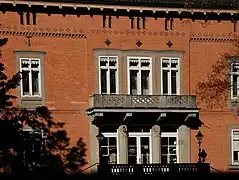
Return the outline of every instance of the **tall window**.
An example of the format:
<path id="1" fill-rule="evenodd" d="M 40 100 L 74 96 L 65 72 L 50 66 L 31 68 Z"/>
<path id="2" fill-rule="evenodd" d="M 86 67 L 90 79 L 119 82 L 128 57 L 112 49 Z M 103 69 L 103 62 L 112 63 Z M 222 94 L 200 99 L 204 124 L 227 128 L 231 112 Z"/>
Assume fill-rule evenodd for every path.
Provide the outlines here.
<path id="1" fill-rule="evenodd" d="M 118 86 L 117 63 L 117 57 L 115 56 L 102 56 L 100 57 L 99 58 L 99 65 L 100 67 L 99 74 L 100 72 L 99 77 L 100 77 L 99 81 L 100 93 L 103 94 L 117 94 L 118 92 Z"/>
<path id="2" fill-rule="evenodd" d="M 239 165 L 239 130 L 232 130 L 232 165 Z"/>
<path id="3" fill-rule="evenodd" d="M 239 92 L 239 63 L 233 63 L 231 66 L 231 80 L 232 84 L 231 89 L 231 98 L 238 98 Z"/>
<path id="4" fill-rule="evenodd" d="M 152 94 L 152 85 L 151 80 L 152 82 L 151 58 L 147 57 L 128 57 L 128 93 L 132 95 L 148 95 Z"/>
<path id="5" fill-rule="evenodd" d="M 37 96 L 37 97 L 41 96 L 41 84 L 40 63 L 40 59 L 22 58 L 20 60 L 20 70 L 22 74 L 21 85 L 21 93 L 22 97 L 30 97 Z"/>
<path id="6" fill-rule="evenodd" d="M 161 58 L 161 90 L 163 95 L 178 95 L 180 92 L 180 83 L 179 64 L 179 58 L 172 58 L 165 57 Z"/>
<path id="7" fill-rule="evenodd" d="M 161 142 L 161 163 L 165 164 L 170 163 L 177 163 L 178 159 L 177 146 L 177 133 L 162 133 Z"/>
<path id="8" fill-rule="evenodd" d="M 101 147 L 101 151 L 103 158 L 104 156 L 104 162 L 107 162 L 109 164 L 117 164 L 117 137 L 104 137 L 104 139 L 103 140 L 100 149 Z"/>

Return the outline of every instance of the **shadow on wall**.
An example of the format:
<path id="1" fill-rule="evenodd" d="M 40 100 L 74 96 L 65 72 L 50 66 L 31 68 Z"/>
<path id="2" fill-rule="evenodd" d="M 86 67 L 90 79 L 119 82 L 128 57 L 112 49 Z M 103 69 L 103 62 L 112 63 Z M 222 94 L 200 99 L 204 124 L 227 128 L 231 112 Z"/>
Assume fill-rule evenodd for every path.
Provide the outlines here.
<path id="1" fill-rule="evenodd" d="M 85 157 L 86 155 L 86 149 L 82 137 L 78 140 L 75 146 L 70 146 L 70 139 L 67 135 L 67 133 L 64 129 L 64 123 L 55 122 L 52 117 L 50 112 L 47 107 L 39 107 L 33 110 L 16 108 L 12 102 L 17 98 L 9 93 L 18 87 L 21 79 L 21 73 L 19 72 L 11 78 L 7 77 L 4 72 L 5 68 L 1 62 L 0 64 L 0 175 L 10 175 L 18 177 L 22 175 L 27 176 L 30 174 L 60 175 L 69 174 L 77 174 L 81 173 L 81 168 L 87 164 Z M 7 39 L 0 39 L 0 47 L 7 43 Z M 3 63 L 1 55 L 0 59 Z"/>
<path id="2" fill-rule="evenodd" d="M 228 97 L 229 97 L 230 90 L 232 86 L 230 75 L 231 64 L 235 63 L 236 61 L 238 64 L 239 60 L 235 57 L 239 55 L 239 43 L 237 42 L 238 43 L 234 43 L 235 50 L 231 56 L 227 53 L 221 54 L 221 56 L 219 60 L 212 66 L 212 72 L 206 77 L 208 78 L 203 81 L 199 82 L 197 85 L 197 89 L 196 94 L 200 101 L 201 105 L 202 106 L 206 108 L 222 108 L 227 106 Z"/>

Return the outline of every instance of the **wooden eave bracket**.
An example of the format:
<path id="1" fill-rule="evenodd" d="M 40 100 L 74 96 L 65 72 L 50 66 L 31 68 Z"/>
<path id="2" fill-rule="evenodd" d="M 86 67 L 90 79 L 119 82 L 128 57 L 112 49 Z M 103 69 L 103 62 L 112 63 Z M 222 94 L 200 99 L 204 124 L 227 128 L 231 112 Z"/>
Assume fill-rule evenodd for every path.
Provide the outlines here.
<path id="1" fill-rule="evenodd" d="M 119 5 L 105 5 L 101 4 L 73 3 L 53 2 L 48 2 L 30 1 L 32 2 L 21 0 L 17 1 L 11 0 L 0 0 L 0 4 L 12 4 L 13 6 L 20 5 L 26 5 L 29 7 L 36 5 L 45 7 L 46 8 L 49 6 L 57 7 L 61 9 L 61 8 L 66 7 L 70 7 L 76 10 L 78 7 L 81 8 L 86 8 L 91 11 L 91 8 L 101 9 L 111 9 L 115 11 L 120 10 L 127 10 L 128 12 L 132 10 L 141 12 L 146 11 L 152 11 L 153 13 L 165 11 L 163 12 L 177 12 L 180 14 L 183 12 L 195 13 L 198 12 L 206 14 L 209 13 L 215 13 L 218 15 L 222 14 L 220 13 L 232 14 L 238 14 L 238 10 L 232 10 L 212 9 L 200 9 L 180 8 L 173 8 L 153 7 L 145 7 L 142 9 L 143 8 L 139 6 Z"/>

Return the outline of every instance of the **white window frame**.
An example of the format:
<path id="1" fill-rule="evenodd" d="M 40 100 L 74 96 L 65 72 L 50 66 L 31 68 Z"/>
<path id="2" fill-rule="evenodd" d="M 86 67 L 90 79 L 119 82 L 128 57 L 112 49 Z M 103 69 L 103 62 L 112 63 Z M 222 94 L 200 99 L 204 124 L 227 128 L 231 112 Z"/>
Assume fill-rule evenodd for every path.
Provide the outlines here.
<path id="1" fill-rule="evenodd" d="M 176 149 L 177 163 L 179 163 L 179 142 L 178 133 L 178 129 L 177 132 L 163 132 L 161 133 L 161 137 L 176 137 Z"/>
<path id="2" fill-rule="evenodd" d="M 119 94 L 119 65 L 118 56 L 98 56 L 98 66 L 99 72 L 98 74 L 99 78 L 99 94 Z M 116 93 L 110 93 L 110 69 L 116 69 Z M 106 81 L 107 87 L 107 93 L 101 93 L 101 69 L 105 69 L 109 70 L 107 72 L 107 77 Z M 109 59 L 112 58 L 116 58 L 116 68 L 111 67 L 110 65 L 109 67 L 109 61 L 110 63 Z M 107 58 L 107 60 L 108 62 L 106 67 L 102 67 L 100 66 L 101 58 Z"/>
<path id="3" fill-rule="evenodd" d="M 20 85 L 21 91 L 21 96 L 24 97 L 42 97 L 42 89 L 41 85 L 42 81 L 41 72 L 41 62 L 40 58 L 27 58 L 24 57 L 20 58 L 20 72 L 22 72 L 22 70 L 29 71 L 29 87 L 30 85 L 29 89 L 30 93 L 29 95 L 24 95 L 23 88 L 23 81 L 21 78 L 21 87 Z M 32 90 L 32 81 L 31 70 L 38 70 L 39 74 L 39 95 L 33 95 Z M 30 61 L 29 66 L 31 66 L 31 62 L 32 60 L 39 61 L 39 68 L 30 68 L 32 67 L 27 68 L 23 68 L 22 65 L 22 60 L 28 60 Z"/>
<path id="4" fill-rule="evenodd" d="M 161 73 L 161 94 L 164 95 L 163 92 L 163 70 L 167 70 L 169 71 L 168 76 L 168 94 L 166 95 L 180 95 L 181 88 L 180 87 L 181 83 L 180 80 L 181 82 L 180 72 L 181 74 L 180 69 L 180 58 L 178 57 L 161 57 L 160 65 Z M 176 80 L 176 94 L 172 94 L 171 83 L 171 70 L 177 70 L 178 72 L 178 74 Z M 171 60 L 173 59 L 177 59 L 178 61 L 178 68 L 172 68 L 171 65 Z M 169 68 L 162 67 L 163 61 L 163 59 L 168 59 L 169 61 Z"/>
<path id="5" fill-rule="evenodd" d="M 152 88 L 153 90 L 152 86 L 153 82 L 152 84 L 152 57 L 146 57 L 132 56 L 128 56 L 127 59 L 127 75 L 128 73 L 127 78 L 128 93 L 130 96 L 130 70 L 138 70 L 139 72 L 139 76 L 137 78 L 137 86 L 138 84 L 137 91 L 137 95 L 142 95 L 141 88 L 142 83 L 141 80 L 141 70 L 149 70 L 149 95 L 152 95 Z M 149 60 L 149 64 L 150 63 L 148 67 L 140 67 L 141 62 L 140 64 L 141 59 L 145 59 Z M 138 59 L 139 62 L 137 67 L 130 67 L 130 60 L 132 59 Z"/>
<path id="6" fill-rule="evenodd" d="M 237 80 L 237 96 L 238 94 L 239 96 L 239 72 L 233 72 L 233 65 L 237 64 L 235 65 L 239 66 L 239 62 L 237 63 L 231 63 L 230 70 L 231 78 L 230 76 L 231 80 L 231 89 L 230 87 L 231 91 L 231 99 L 238 99 L 238 96 L 236 97 L 233 97 L 233 77 L 234 75 L 238 77 Z"/>
<path id="7" fill-rule="evenodd" d="M 232 165 L 239 165 L 239 161 L 238 163 L 236 163 L 234 161 L 233 153 L 234 155 L 233 151 L 234 153 L 234 149 L 233 142 L 234 142 L 233 133 L 235 131 L 239 131 L 239 129 L 232 129 L 231 132 L 231 159 Z M 238 159 L 239 157 L 239 152 L 238 154 Z"/>
<path id="8" fill-rule="evenodd" d="M 140 137 L 149 137 L 149 145 L 150 159 L 150 163 L 152 163 L 152 150 L 153 150 L 152 146 L 152 142 L 151 133 L 149 132 L 129 132 L 128 136 L 131 137 L 136 137 L 137 155 L 137 157 L 140 157 L 141 155 L 141 151 L 140 153 L 141 148 L 140 147 L 141 143 L 140 141 Z M 176 137 L 177 144 L 176 145 L 176 149 L 177 163 L 179 163 L 179 146 L 178 129 L 177 132 L 161 132 L 161 137 Z M 116 138 L 117 146 L 117 165 L 119 162 L 119 148 L 118 143 L 119 145 L 118 137 L 117 133 L 102 133 L 104 137 L 114 137 Z M 139 164 L 139 158 L 137 158 L 137 164 Z"/>

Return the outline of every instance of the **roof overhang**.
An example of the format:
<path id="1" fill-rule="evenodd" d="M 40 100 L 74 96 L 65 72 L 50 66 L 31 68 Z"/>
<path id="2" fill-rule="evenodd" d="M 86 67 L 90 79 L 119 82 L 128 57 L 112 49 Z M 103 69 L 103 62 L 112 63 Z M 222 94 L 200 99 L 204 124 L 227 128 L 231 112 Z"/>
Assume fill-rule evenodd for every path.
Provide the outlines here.
<path id="1" fill-rule="evenodd" d="M 121 10 L 126 10 L 127 12 L 134 11 L 138 11 L 141 13 L 145 11 L 149 11 L 153 13 L 162 12 L 167 12 L 165 13 L 173 12 L 177 12 L 178 14 L 185 13 L 189 13 L 193 14 L 196 13 L 211 14 L 211 13 L 219 15 L 222 14 L 228 14 L 234 16 L 232 15 L 238 14 L 238 10 L 222 9 L 205 9 L 197 8 L 199 9 L 193 8 L 176 8 L 156 7 L 145 7 L 134 5 L 135 6 L 129 5 L 113 5 L 103 4 L 77 3 L 57 2 L 53 2 L 39 1 L 29 1 L 17 0 L 19 1 L 13 0 L 1 0 L 0 3 L 2 5 L 11 5 L 14 7 L 18 5 L 24 5 L 30 8 L 30 7 L 35 6 L 41 6 L 45 8 L 52 7 L 56 7 L 60 9 L 65 8 L 73 8 L 71 9 L 76 10 L 79 8 L 85 8 L 88 10 L 94 9 L 98 9 L 102 11 L 107 10 L 112 10 L 116 12 L 116 11 Z"/>

